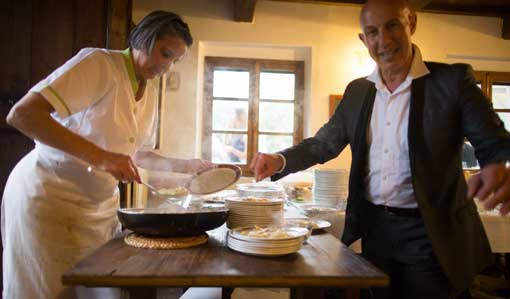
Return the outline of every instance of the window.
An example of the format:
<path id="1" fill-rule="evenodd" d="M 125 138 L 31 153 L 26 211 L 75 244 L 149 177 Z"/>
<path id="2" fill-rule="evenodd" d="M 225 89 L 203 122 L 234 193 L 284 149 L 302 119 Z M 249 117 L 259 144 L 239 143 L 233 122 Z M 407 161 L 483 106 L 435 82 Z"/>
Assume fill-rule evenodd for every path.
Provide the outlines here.
<path id="1" fill-rule="evenodd" d="M 476 78 L 479 83 L 479 85 L 484 92 L 492 102 L 494 109 L 504 123 L 507 130 L 510 130 L 510 73 L 506 72 L 490 72 L 483 71 L 479 72 L 476 72 Z"/>
<path id="2" fill-rule="evenodd" d="M 252 175 L 248 167 L 252 157 L 256 151 L 270 153 L 275 152 L 298 143 L 302 140 L 303 115 L 304 63 L 299 61 L 264 60 L 215 57 L 205 57 L 204 93 L 204 105 L 203 158 L 209 159 L 215 163 L 231 163 L 238 164 L 243 170 L 243 175 Z"/>
<path id="3" fill-rule="evenodd" d="M 475 75 L 477 84 L 487 96 L 492 103 L 495 111 L 504 123 L 507 130 L 510 130 L 510 73 L 504 72 L 475 71 Z M 464 168 L 479 168 L 479 166 L 474 155 L 474 150 L 470 144 L 466 141 L 463 148 L 463 164 Z"/>

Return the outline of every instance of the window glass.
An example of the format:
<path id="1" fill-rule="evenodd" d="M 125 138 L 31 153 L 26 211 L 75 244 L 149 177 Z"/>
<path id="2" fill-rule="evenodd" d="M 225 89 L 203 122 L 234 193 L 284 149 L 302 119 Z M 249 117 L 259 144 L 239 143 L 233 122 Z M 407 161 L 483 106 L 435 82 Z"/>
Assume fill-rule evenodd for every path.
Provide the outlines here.
<path id="1" fill-rule="evenodd" d="M 229 98 L 248 98 L 249 94 L 249 72 L 245 71 L 219 70 L 215 70 L 213 74 L 213 97 L 218 98 L 218 97 Z"/>
<path id="2" fill-rule="evenodd" d="M 265 102 L 261 101 L 259 105 L 259 131 L 264 132 L 271 132 L 292 133 L 294 128 L 294 103 L 285 103 Z"/>
<path id="3" fill-rule="evenodd" d="M 247 131 L 248 123 L 248 101 L 237 101 L 213 100 L 212 126 L 212 130 L 228 130 Z"/>
<path id="4" fill-rule="evenodd" d="M 260 99 L 286 100 L 290 101 L 294 101 L 295 87 L 295 74 L 291 73 L 282 73 L 264 72 L 260 72 Z"/>
<path id="5" fill-rule="evenodd" d="M 505 127 L 507 131 L 510 130 L 510 113 L 506 112 L 497 112 L 497 113 L 500 118 L 504 123 Z"/>
<path id="6" fill-rule="evenodd" d="M 258 141 L 258 151 L 266 153 L 273 153 L 284 149 L 293 145 L 293 136 L 278 135 L 274 135 L 260 134 Z"/>
<path id="7" fill-rule="evenodd" d="M 212 135 L 212 163 L 227 163 L 242 164 L 246 164 L 247 142 L 247 134 L 214 133 Z"/>
<path id="8" fill-rule="evenodd" d="M 503 85 L 496 84 L 492 85 L 492 100 L 494 107 L 494 109 L 510 109 L 510 85 Z"/>

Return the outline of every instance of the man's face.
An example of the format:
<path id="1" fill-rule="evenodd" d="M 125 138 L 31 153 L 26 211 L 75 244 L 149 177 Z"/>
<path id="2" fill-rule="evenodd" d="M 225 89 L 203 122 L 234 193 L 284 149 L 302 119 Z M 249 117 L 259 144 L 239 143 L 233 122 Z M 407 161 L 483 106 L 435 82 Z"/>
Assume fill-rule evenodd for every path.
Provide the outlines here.
<path id="1" fill-rule="evenodd" d="M 362 32 L 359 37 L 368 49 L 370 55 L 374 60 L 382 71 L 391 70 L 395 71 L 407 69 L 412 59 L 412 47 L 411 36 L 414 32 L 416 27 L 416 15 L 411 13 L 409 9 L 397 4 L 380 4 L 376 3 L 366 7 L 361 17 L 361 22 Z"/>

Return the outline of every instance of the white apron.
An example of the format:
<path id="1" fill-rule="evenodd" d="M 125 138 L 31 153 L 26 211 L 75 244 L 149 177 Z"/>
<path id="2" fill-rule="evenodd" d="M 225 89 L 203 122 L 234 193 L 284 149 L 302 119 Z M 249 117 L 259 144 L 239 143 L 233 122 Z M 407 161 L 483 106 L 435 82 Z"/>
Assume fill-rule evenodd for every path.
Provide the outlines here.
<path id="1" fill-rule="evenodd" d="M 94 170 L 89 173 L 87 164 L 58 150 L 36 142 L 36 148 L 21 160 L 9 176 L 4 193 L 2 203 L 3 282 L 3 299 L 44 299 L 95 298 L 106 299 L 119 297 L 119 289 L 64 288 L 61 282 L 62 274 L 83 258 L 112 238 L 120 229 L 116 213 L 119 203 L 119 193 L 116 179 L 108 173 Z M 41 93 L 55 109 L 54 118 L 68 129 L 109 151 L 131 155 L 144 146 L 150 148 L 156 114 L 157 108 L 156 91 L 148 84 L 143 98 L 137 102 L 134 97 L 136 87 L 132 62 L 128 51 L 123 52 L 100 49 L 84 49 L 65 64 L 36 85 L 31 91 Z"/>
<path id="2" fill-rule="evenodd" d="M 61 283 L 61 275 L 80 260 L 108 241 L 121 229 L 115 214 L 118 207 L 118 191 L 116 185 L 107 184 L 102 176 L 107 174 L 88 173 L 85 167 L 82 171 L 81 164 L 67 165 L 46 159 L 39 150 L 35 149 L 21 160 L 9 178 L 2 202 L 2 233 L 4 249 L 3 264 L 4 278 L 10 282 L 4 285 L 4 298 L 53 298 L 105 298 L 118 298 L 119 291 L 115 289 L 104 290 L 82 289 L 82 296 L 78 296 L 77 290 L 70 288 L 66 290 Z M 82 188 L 95 183 L 96 187 L 88 190 L 96 194 L 86 194 Z M 78 186 L 68 178 L 80 179 L 83 185 Z M 96 202 L 90 199 L 102 196 L 108 199 Z M 97 184 L 96 180 L 103 180 L 102 184 Z"/>

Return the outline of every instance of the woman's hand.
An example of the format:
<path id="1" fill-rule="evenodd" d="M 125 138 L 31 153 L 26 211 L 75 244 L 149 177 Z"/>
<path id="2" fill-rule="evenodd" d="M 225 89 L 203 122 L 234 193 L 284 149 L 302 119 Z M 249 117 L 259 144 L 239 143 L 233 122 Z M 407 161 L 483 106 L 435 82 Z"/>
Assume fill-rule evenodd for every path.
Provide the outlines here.
<path id="1" fill-rule="evenodd" d="M 124 183 L 129 182 L 135 181 L 139 183 L 141 182 L 140 176 L 137 168 L 133 160 L 130 156 L 122 154 L 106 151 L 102 151 L 93 158 L 93 167 L 111 174 L 118 180 Z"/>

